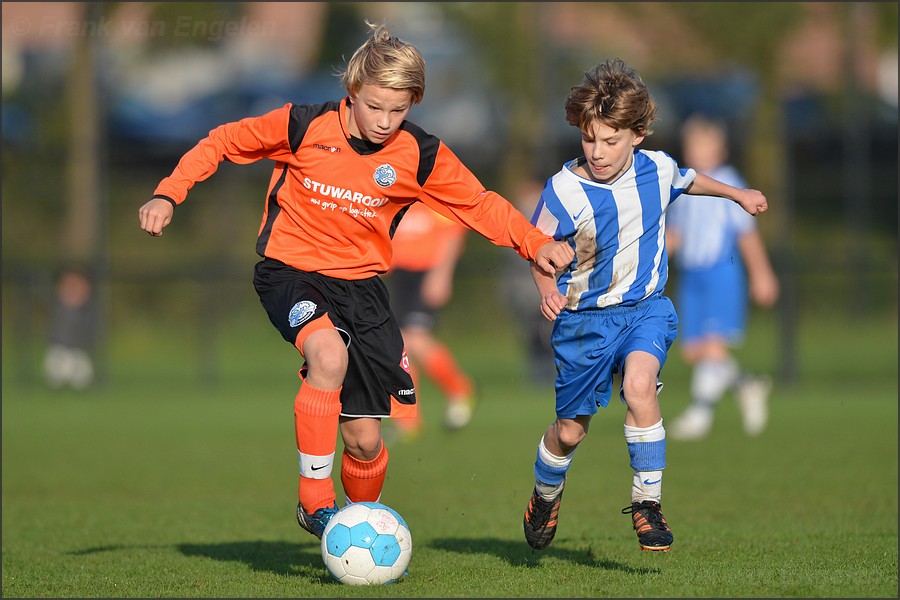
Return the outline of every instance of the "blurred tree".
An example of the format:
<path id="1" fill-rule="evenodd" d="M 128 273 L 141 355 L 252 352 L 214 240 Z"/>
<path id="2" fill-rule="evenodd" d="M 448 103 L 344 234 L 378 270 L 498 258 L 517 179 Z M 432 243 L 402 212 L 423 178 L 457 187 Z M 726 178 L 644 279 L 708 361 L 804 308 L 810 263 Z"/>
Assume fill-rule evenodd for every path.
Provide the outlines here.
<path id="1" fill-rule="evenodd" d="M 363 8 L 357 2 L 328 2 L 322 38 L 327 43 L 323 44 L 318 57 L 318 67 L 329 70 L 334 70 L 343 67 L 350 58 L 350 50 L 359 46 L 361 40 L 368 32 L 363 21 Z"/>
<path id="2" fill-rule="evenodd" d="M 92 2 L 80 5 L 86 33 L 75 37 L 67 84 L 69 128 L 66 165 L 67 171 L 66 199 L 59 259 L 64 268 L 59 287 L 53 299 L 54 317 L 48 327 L 50 349 L 47 356 L 48 374 L 54 382 L 74 364 L 78 365 L 74 386 L 84 388 L 94 380 L 93 354 L 98 341 L 102 341 L 102 315 L 96 316 L 99 305 L 96 282 L 105 272 L 104 264 L 107 256 L 103 223 L 105 211 L 105 119 L 98 64 L 104 36 L 98 32 L 92 33 L 91 25 L 99 28 L 104 15 L 104 3 Z"/>
<path id="3" fill-rule="evenodd" d="M 101 137 L 102 133 L 99 82 L 97 70 L 100 35 L 80 35 L 75 38 L 67 84 L 69 125 L 67 168 L 66 213 L 60 251 L 62 259 L 88 266 L 100 255 L 101 198 L 102 194 L 101 171 Z M 82 5 L 84 23 L 98 23 L 102 15 L 102 3 L 90 2 Z"/>

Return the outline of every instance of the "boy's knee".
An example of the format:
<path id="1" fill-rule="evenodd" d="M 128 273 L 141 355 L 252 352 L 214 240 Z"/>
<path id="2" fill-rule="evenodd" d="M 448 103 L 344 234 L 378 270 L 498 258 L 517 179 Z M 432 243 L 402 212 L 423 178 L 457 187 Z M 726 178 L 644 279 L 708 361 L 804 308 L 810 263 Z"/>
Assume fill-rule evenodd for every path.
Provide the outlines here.
<path id="1" fill-rule="evenodd" d="M 337 335 L 336 339 L 324 340 L 320 339 L 314 344 L 307 344 L 304 349 L 305 357 L 309 371 L 324 379 L 333 380 L 340 384 L 346 374 L 349 362 L 348 352 L 341 338 Z"/>
<path id="2" fill-rule="evenodd" d="M 345 439 L 345 448 L 348 454 L 360 461 L 367 462 L 371 461 L 377 458 L 382 448 L 382 440 L 380 435 L 359 436 L 351 442 Z"/>
<path id="3" fill-rule="evenodd" d="M 573 420 L 566 420 L 564 421 L 558 421 L 555 428 L 556 436 L 560 446 L 567 454 L 575 449 L 583 440 L 587 434 L 587 430 L 579 423 Z"/>
<path id="4" fill-rule="evenodd" d="M 632 376 L 627 376 L 623 382 L 623 390 L 625 397 L 629 402 L 633 400 L 638 401 L 655 400 L 657 391 L 657 379 L 655 376 L 651 377 L 648 373 L 639 373 Z"/>

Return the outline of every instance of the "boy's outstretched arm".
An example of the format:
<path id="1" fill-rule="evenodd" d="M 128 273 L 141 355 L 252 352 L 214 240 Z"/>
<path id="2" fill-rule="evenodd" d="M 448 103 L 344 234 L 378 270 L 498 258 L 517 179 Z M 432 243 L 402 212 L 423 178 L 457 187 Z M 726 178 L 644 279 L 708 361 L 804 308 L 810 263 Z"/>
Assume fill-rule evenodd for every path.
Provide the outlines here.
<path id="1" fill-rule="evenodd" d="M 735 201 L 748 213 L 755 216 L 766 211 L 768 207 L 766 198 L 760 191 L 753 189 L 740 189 L 726 184 L 697 172 L 695 180 L 685 192 L 694 195 L 717 196 L 726 198 Z"/>
<path id="2" fill-rule="evenodd" d="M 154 197 L 139 209 L 140 228 L 149 234 L 157 237 L 162 235 L 162 230 L 171 222 L 174 211 L 174 207 L 171 202 L 163 198 Z"/>

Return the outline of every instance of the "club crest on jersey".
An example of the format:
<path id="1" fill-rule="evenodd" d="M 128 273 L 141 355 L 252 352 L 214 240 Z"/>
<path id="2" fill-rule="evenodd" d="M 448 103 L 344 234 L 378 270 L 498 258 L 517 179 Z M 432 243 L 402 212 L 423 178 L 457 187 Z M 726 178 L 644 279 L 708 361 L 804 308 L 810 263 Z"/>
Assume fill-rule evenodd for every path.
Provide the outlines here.
<path id="1" fill-rule="evenodd" d="M 317 307 L 316 304 L 310 301 L 305 300 L 297 303 L 290 310 L 288 317 L 289 323 L 291 327 L 296 327 L 298 326 L 310 318 L 314 313 Z"/>
<path id="2" fill-rule="evenodd" d="M 375 171 L 373 177 L 377 185 L 384 188 L 392 185 L 396 182 L 397 176 L 393 167 L 388 164 L 385 164 L 378 167 Z"/>

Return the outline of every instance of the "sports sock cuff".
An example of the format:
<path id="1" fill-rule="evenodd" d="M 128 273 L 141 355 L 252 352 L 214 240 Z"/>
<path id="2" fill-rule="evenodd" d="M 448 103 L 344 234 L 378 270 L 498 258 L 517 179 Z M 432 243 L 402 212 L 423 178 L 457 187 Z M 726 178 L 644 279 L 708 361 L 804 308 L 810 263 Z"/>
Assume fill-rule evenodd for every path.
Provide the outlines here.
<path id="1" fill-rule="evenodd" d="M 321 390 L 314 388 L 308 384 L 304 383 L 301 387 L 295 399 L 295 414 L 311 417 L 326 417 L 340 414 L 341 408 L 340 395 L 342 388 L 334 390 Z"/>
<path id="2" fill-rule="evenodd" d="M 634 427 L 625 425 L 625 437 L 630 459 L 630 466 L 636 471 L 651 471 L 662 470 L 666 464 L 666 449 L 665 430 L 661 421 L 650 427 L 644 428 Z"/>
<path id="3" fill-rule="evenodd" d="M 386 470 L 389 459 L 388 452 L 386 446 L 382 443 L 381 450 L 377 456 L 370 461 L 362 461 L 350 455 L 345 449 L 343 453 L 341 469 L 344 474 L 360 479 L 368 479 L 377 477 L 383 474 Z"/>
<path id="4" fill-rule="evenodd" d="M 380 498 L 386 475 L 388 464 L 388 453 L 382 441 L 381 450 L 374 460 L 368 461 L 361 461 L 349 455 L 345 450 L 342 457 L 341 480 L 346 496 L 351 502 L 376 501 Z"/>
<path id="5" fill-rule="evenodd" d="M 562 483 L 571 464 L 574 452 L 564 457 L 560 457 L 553 454 L 548 451 L 545 447 L 543 437 L 538 447 L 537 454 L 534 466 L 535 477 L 536 481 L 553 485 L 557 485 Z"/>
<path id="6" fill-rule="evenodd" d="M 554 485 L 559 485 L 564 481 L 568 468 L 555 467 L 551 467 L 537 460 L 534 467 L 535 479 L 539 482 Z"/>
<path id="7" fill-rule="evenodd" d="M 666 440 L 651 442 L 631 442 L 627 443 L 628 450 L 630 458 L 630 466 L 636 471 L 655 471 L 664 469 L 666 465 Z"/>
<path id="8" fill-rule="evenodd" d="M 661 418 L 660 421 L 649 427 L 644 428 L 624 425 L 624 433 L 626 442 L 651 442 L 665 439 L 666 432 L 663 426 L 663 421 Z"/>
<path id="9" fill-rule="evenodd" d="M 316 478 L 329 475 L 335 453 L 341 407 L 340 398 L 340 390 L 322 391 L 304 384 L 296 396 L 294 404 L 294 424 L 296 439 L 296 446 L 299 452 L 301 474 L 309 477 L 313 476 L 312 470 L 315 466 Z M 323 467 L 327 463 L 327 468 Z"/>
<path id="10" fill-rule="evenodd" d="M 537 459 L 552 467 L 568 467 L 572 460 L 575 451 L 566 456 L 558 456 L 553 454 L 546 448 L 543 436 L 538 446 L 537 455 Z"/>

